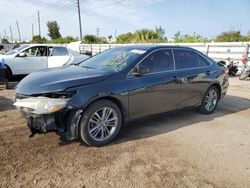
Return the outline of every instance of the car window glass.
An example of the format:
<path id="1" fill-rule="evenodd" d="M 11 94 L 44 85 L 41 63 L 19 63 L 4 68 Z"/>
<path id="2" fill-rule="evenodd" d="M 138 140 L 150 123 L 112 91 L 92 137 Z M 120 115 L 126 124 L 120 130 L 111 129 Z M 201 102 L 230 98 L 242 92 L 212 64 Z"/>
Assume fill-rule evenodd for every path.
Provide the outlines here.
<path id="1" fill-rule="evenodd" d="M 145 50 L 142 50 L 134 48 L 134 49 L 130 47 L 118 47 L 116 48 L 112 48 L 105 51 L 89 58 L 83 61 L 80 65 L 81 67 L 85 67 L 107 71 L 112 71 L 118 72 L 123 70 L 132 64 L 146 52 Z"/>
<path id="2" fill-rule="evenodd" d="M 205 58 L 200 55 L 196 55 L 198 56 L 198 60 L 201 67 L 209 66 L 210 64 Z"/>
<path id="3" fill-rule="evenodd" d="M 181 69 L 190 68 L 199 67 L 199 63 L 196 55 L 193 51 L 187 50 L 181 50 L 177 49 L 179 50 L 174 50 L 174 55 L 175 59 L 176 69 Z"/>
<path id="4" fill-rule="evenodd" d="M 68 52 L 66 48 L 64 47 L 54 47 L 52 51 L 52 56 L 67 56 L 68 54 Z"/>
<path id="5" fill-rule="evenodd" d="M 38 47 L 33 47 L 29 48 L 24 51 L 23 51 L 26 55 L 28 57 L 37 57 L 46 56 L 46 47 L 44 46 L 40 46 Z"/>
<path id="6" fill-rule="evenodd" d="M 48 47 L 48 56 L 51 56 L 52 54 L 53 47 Z"/>
<path id="7" fill-rule="evenodd" d="M 142 65 L 148 68 L 149 68 L 150 73 L 166 71 L 175 69 L 174 68 L 174 64 L 172 55 L 172 51 L 168 49 L 164 50 L 159 50 L 155 52 L 154 52 L 147 57 L 141 64 Z"/>

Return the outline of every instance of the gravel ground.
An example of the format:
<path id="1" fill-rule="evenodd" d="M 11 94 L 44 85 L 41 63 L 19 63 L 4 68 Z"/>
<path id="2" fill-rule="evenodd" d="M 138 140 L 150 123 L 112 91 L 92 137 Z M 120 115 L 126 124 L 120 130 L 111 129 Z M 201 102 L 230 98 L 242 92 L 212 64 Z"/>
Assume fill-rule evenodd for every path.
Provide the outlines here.
<path id="1" fill-rule="evenodd" d="M 211 115 L 202 115 L 193 110 L 161 115 L 128 123 L 122 130 L 118 138 L 110 145 L 100 148 L 87 147 L 78 142 L 67 142 L 61 141 L 59 136 L 54 133 L 43 135 L 37 135 L 32 138 L 28 138 L 29 132 L 19 111 L 12 107 L 13 90 L 0 90 L 0 187 L 128 187 L 234 187 L 250 187 L 250 81 L 240 81 L 236 78 L 231 78 L 229 91 L 226 97 L 221 100 L 215 113 Z"/>

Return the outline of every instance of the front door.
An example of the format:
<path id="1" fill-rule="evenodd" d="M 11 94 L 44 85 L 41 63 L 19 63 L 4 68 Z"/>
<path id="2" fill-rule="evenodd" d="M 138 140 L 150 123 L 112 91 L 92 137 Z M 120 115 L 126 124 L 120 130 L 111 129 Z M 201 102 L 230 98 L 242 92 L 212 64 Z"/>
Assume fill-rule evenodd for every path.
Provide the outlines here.
<path id="1" fill-rule="evenodd" d="M 24 55 L 20 56 L 19 53 L 15 58 L 14 60 L 15 64 L 15 70 L 14 74 L 17 75 L 26 75 L 32 73 L 32 72 L 41 70 L 47 68 L 47 60 L 48 62 L 46 46 L 33 46 L 21 52 Z"/>
<path id="2" fill-rule="evenodd" d="M 174 69 L 174 63 L 173 59 L 172 50 L 168 49 L 162 49 L 155 51 L 148 56 L 147 56 L 139 66 L 143 66 L 149 68 L 149 73 L 145 74 L 145 75 L 129 77 L 130 81 L 129 88 L 130 88 L 129 95 L 129 114 L 130 118 L 134 118 L 148 115 L 160 113 L 176 109 L 177 97 L 178 88 L 179 84 L 177 79 L 176 81 L 176 73 Z"/>

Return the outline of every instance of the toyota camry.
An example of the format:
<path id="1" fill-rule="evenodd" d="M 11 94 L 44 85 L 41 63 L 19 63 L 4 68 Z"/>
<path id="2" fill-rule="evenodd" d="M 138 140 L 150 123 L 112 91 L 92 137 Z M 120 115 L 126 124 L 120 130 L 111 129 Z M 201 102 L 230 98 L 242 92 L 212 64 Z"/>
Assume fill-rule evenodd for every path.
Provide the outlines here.
<path id="1" fill-rule="evenodd" d="M 33 73 L 24 78 L 16 87 L 15 106 L 23 111 L 27 119 L 27 123 L 32 135 L 39 133 L 44 133 L 55 131 L 62 135 L 69 140 L 73 140 L 78 138 L 88 145 L 97 146 L 103 146 L 110 142 L 115 138 L 126 121 L 151 115 L 182 109 L 187 107 L 198 108 L 202 114 L 210 114 L 214 112 L 220 99 L 226 94 L 229 85 L 227 71 L 223 65 L 219 65 L 212 59 L 200 52 L 192 48 L 177 46 L 143 45 L 130 46 L 113 48 L 92 57 L 79 64 L 58 68 L 48 69 Z"/>

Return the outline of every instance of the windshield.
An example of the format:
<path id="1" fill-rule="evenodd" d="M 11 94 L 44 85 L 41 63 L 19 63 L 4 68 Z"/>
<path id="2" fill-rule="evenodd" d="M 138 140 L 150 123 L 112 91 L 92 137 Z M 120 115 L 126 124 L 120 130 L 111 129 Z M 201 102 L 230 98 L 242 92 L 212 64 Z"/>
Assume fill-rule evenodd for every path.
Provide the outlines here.
<path id="1" fill-rule="evenodd" d="M 134 61 L 142 54 L 146 52 L 147 51 L 142 50 L 127 48 L 114 48 L 103 52 L 86 60 L 79 65 L 82 67 L 86 67 L 95 69 L 99 69 L 107 71 L 113 71 L 118 72 L 124 69 L 128 66 Z"/>
<path id="2" fill-rule="evenodd" d="M 22 45 L 18 47 L 5 53 L 7 55 L 11 55 L 20 51 L 29 46 L 27 45 Z"/>

